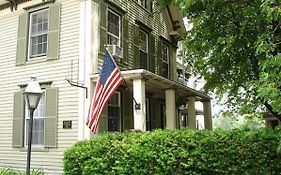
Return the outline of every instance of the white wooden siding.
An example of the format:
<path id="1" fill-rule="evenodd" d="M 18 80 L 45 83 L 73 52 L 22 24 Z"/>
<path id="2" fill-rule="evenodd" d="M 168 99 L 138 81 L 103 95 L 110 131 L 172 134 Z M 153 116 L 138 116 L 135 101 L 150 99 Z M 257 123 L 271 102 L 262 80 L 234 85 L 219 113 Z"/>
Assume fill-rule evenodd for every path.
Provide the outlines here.
<path id="1" fill-rule="evenodd" d="M 33 63 L 28 63 L 25 65 L 15 66 L 18 26 L 18 16 L 24 12 L 23 7 L 29 5 L 40 2 L 39 0 L 35 0 L 19 5 L 17 10 L 12 12 L 8 9 L 0 11 L 0 39 L 1 43 L 0 48 L 0 167 L 7 167 L 16 168 L 21 170 L 25 170 L 26 162 L 26 151 L 20 149 L 12 148 L 12 136 L 13 96 L 14 92 L 21 89 L 18 85 L 27 84 L 30 79 L 30 75 L 34 74 L 38 76 L 38 81 L 42 82 L 53 81 L 52 86 L 58 87 L 58 124 L 57 122 L 58 132 L 57 149 L 50 149 L 45 152 L 32 152 L 31 165 L 32 169 L 40 168 L 49 174 L 62 174 L 62 165 L 63 151 L 68 147 L 77 141 L 78 95 L 78 88 L 70 86 L 65 80 L 66 76 L 70 75 L 70 70 L 71 60 L 73 60 L 73 76 L 76 80 L 78 70 L 79 44 L 79 13 L 80 15 L 79 1 L 75 0 L 57 0 L 56 3 L 61 3 L 61 19 L 60 42 L 59 59 L 54 61 L 45 61 Z M 72 120 L 72 129 L 62 129 L 63 120 Z"/>

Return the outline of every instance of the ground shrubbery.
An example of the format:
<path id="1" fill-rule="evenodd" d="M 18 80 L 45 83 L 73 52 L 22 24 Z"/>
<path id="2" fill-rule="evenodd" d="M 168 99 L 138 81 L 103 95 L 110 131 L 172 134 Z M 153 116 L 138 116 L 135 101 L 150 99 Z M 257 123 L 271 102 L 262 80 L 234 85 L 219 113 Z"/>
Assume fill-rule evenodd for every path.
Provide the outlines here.
<path id="1" fill-rule="evenodd" d="M 8 168 L 1 168 L 0 166 L 0 175 L 25 175 L 26 173 L 22 171 L 15 170 Z M 44 175 L 45 173 L 41 170 L 32 170 L 30 173 L 30 175 Z"/>
<path id="2" fill-rule="evenodd" d="M 281 171 L 281 158 L 276 151 L 280 141 L 281 132 L 277 130 L 245 131 L 238 130 L 232 131 L 223 131 L 219 130 L 213 131 L 200 131 L 186 129 L 182 130 L 157 130 L 152 132 L 134 133 L 118 133 L 110 134 L 108 133 L 100 135 L 88 141 L 79 142 L 64 152 L 64 171 L 65 175 L 101 175 L 110 174 L 114 175 L 121 174 L 137 175 L 150 174 L 167 175 L 177 174 L 200 175 L 235 175 L 239 174 L 248 175 L 279 175 Z"/>

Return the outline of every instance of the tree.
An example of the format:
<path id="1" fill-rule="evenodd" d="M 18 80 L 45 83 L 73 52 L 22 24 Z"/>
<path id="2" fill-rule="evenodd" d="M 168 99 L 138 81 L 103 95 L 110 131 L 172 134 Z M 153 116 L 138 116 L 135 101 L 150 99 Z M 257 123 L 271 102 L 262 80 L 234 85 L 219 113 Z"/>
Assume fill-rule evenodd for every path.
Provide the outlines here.
<path id="1" fill-rule="evenodd" d="M 264 123 L 263 117 L 258 114 L 244 115 L 242 116 L 238 114 L 235 114 L 231 112 L 223 112 L 225 113 L 221 113 L 215 116 L 214 121 L 214 127 L 215 129 L 230 130 L 236 129 L 249 130 L 258 130 L 264 128 L 265 124 Z"/>
<path id="2" fill-rule="evenodd" d="M 206 80 L 205 91 L 214 91 L 219 99 L 224 94 L 228 94 L 228 104 L 233 110 L 242 113 L 254 112 L 262 107 L 264 107 L 281 120 L 281 16 L 281 0 L 157 0 L 158 3 L 164 6 L 170 4 L 178 5 L 182 10 L 183 15 L 187 17 L 191 22 L 193 27 L 187 34 L 185 41 L 188 58 L 195 60 L 194 69 L 194 74 L 199 74 Z"/>

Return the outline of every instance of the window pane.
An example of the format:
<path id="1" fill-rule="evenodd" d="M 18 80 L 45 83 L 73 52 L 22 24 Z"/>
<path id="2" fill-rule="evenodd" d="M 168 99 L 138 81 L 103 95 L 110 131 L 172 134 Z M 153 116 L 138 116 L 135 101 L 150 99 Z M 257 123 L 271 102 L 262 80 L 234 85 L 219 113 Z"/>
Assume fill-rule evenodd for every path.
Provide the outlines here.
<path id="1" fill-rule="evenodd" d="M 120 26 L 120 16 L 116 14 L 110 10 L 108 10 L 107 33 L 108 35 L 107 40 L 107 44 L 112 45 L 120 45 Z"/>
<path id="2" fill-rule="evenodd" d="M 147 56 L 148 54 L 140 50 L 140 67 L 146 69 L 148 69 L 148 63 L 147 65 L 148 60 L 147 62 Z"/>
<path id="3" fill-rule="evenodd" d="M 107 103 L 111 106 L 119 106 L 119 93 L 118 95 L 117 93 L 113 95 L 109 101 L 109 103 Z"/>
<path id="4" fill-rule="evenodd" d="M 45 105 L 45 94 L 44 91 L 40 99 L 38 106 L 34 112 L 33 119 L 33 123 L 32 140 L 32 144 L 43 145 L 44 143 L 44 131 Z M 25 127 L 26 131 L 25 137 L 26 145 L 28 142 L 28 137 L 29 123 L 30 121 L 29 116 L 29 112 L 27 108 L 27 103 L 26 106 L 26 111 L 25 115 L 26 119 L 26 125 Z"/>
<path id="5" fill-rule="evenodd" d="M 163 77 L 168 78 L 168 64 L 164 62 L 163 63 Z"/>
<path id="6" fill-rule="evenodd" d="M 113 107 L 109 106 L 108 109 L 108 131 L 114 132 L 115 131 L 120 131 L 120 107 Z"/>
<path id="7" fill-rule="evenodd" d="M 31 51 L 32 49 L 31 55 L 33 55 L 37 54 L 37 45 L 33 45 Z"/>
<path id="8" fill-rule="evenodd" d="M 108 35 L 107 39 L 108 37 L 108 42 L 106 42 L 110 45 L 118 45 L 119 38 L 114 36 L 110 34 L 108 34 Z"/>
<path id="9" fill-rule="evenodd" d="M 31 26 L 30 33 L 30 38 L 29 49 L 30 47 L 29 53 L 30 57 L 42 56 L 46 54 L 47 52 L 47 41 L 48 21 L 48 10 L 45 9 L 45 10 L 38 11 L 30 14 L 31 15 L 30 28 Z"/>
<path id="10" fill-rule="evenodd" d="M 109 102 L 108 105 L 108 131 L 112 132 L 117 131 L 121 131 L 120 126 L 121 111 L 120 104 L 120 93 L 116 92 L 112 97 Z"/>
<path id="11" fill-rule="evenodd" d="M 39 35 L 31 38 L 31 56 L 46 54 L 47 50 L 47 34 L 43 34 L 45 35 Z"/>
<path id="12" fill-rule="evenodd" d="M 36 144 L 43 145 L 44 143 L 44 119 L 35 119 L 33 120 L 32 137 L 32 144 Z M 28 144 L 28 140 L 29 132 L 28 134 L 29 128 L 29 124 L 30 120 L 28 118 L 26 121 L 26 144 Z"/>
<path id="13" fill-rule="evenodd" d="M 147 48 L 148 45 L 148 43 L 147 39 L 148 41 L 147 37 L 148 39 L 148 34 L 145 32 L 141 30 L 140 29 L 139 36 L 139 45 L 140 49 L 144 51 L 145 52 L 149 51 L 148 50 L 148 46 Z"/>
<path id="14" fill-rule="evenodd" d="M 47 53 L 47 43 L 43 43 L 43 53 Z"/>
<path id="15" fill-rule="evenodd" d="M 119 31 L 120 27 L 119 25 L 120 21 L 120 17 L 110 11 L 108 11 L 108 32 L 109 32 L 119 37 Z"/>
<path id="16" fill-rule="evenodd" d="M 32 17 L 32 24 L 37 24 L 38 22 L 38 14 L 33 14 Z"/>

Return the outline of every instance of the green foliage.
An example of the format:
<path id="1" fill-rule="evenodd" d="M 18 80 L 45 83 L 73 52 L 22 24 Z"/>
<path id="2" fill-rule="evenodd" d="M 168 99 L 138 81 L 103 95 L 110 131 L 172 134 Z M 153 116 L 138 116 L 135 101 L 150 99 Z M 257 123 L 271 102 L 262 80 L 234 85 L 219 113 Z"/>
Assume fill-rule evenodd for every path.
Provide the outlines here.
<path id="1" fill-rule="evenodd" d="M 104 175 L 127 174 L 133 175 L 146 174 L 155 174 L 159 175 L 178 174 L 202 175 L 211 174 L 221 175 L 230 174 L 244 174 L 275 175 L 280 174 L 281 170 L 280 157 L 277 152 L 278 145 L 281 140 L 281 132 L 278 130 L 274 131 L 270 130 L 248 131 L 237 130 L 231 131 L 224 131 L 220 130 L 210 131 L 199 131 L 186 129 L 182 130 L 157 130 L 152 132 L 136 133 L 123 133 L 105 134 L 99 135 L 88 141 L 79 142 L 64 152 L 64 175 Z"/>
<path id="2" fill-rule="evenodd" d="M 172 3 L 181 7 L 183 15 L 187 17 L 191 22 L 193 26 L 192 30 L 188 31 L 186 42 L 188 58 L 194 60 L 194 73 L 201 75 L 207 82 L 205 89 L 207 91 L 214 91 L 220 98 L 224 94 L 228 94 L 228 104 L 234 111 L 242 113 L 252 113 L 260 110 L 263 103 L 268 110 L 278 113 L 275 115 L 281 118 L 281 38 L 281 0 L 173 0 L 155 0 L 161 4 Z"/>
<path id="3" fill-rule="evenodd" d="M 221 113 L 215 116 L 214 121 L 213 119 L 214 128 L 218 129 L 227 130 L 239 129 L 246 130 L 257 130 L 261 129 L 265 127 L 263 115 L 259 114 L 256 113 L 251 115 L 246 115 L 240 116 L 242 115 L 235 114 L 231 112 L 223 112 L 225 113 Z"/>
<path id="4" fill-rule="evenodd" d="M 3 168 L 1 169 L 0 167 L 0 175 L 25 175 L 25 172 L 20 172 L 22 171 L 15 170 L 8 168 Z M 45 174 L 42 170 L 38 169 L 37 170 L 33 170 L 29 173 L 32 175 L 43 175 Z"/>

